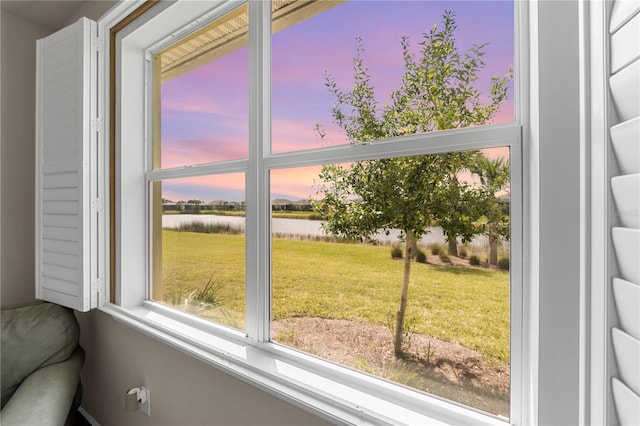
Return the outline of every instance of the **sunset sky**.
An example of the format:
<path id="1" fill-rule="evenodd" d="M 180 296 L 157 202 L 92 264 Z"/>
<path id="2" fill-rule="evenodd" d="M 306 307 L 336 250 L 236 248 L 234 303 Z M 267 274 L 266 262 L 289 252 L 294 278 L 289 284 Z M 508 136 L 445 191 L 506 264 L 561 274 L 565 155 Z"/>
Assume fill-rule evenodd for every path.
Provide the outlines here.
<path id="1" fill-rule="evenodd" d="M 353 83 L 352 59 L 355 53 L 356 37 L 362 37 L 365 50 L 364 57 L 380 107 L 389 102 L 389 94 L 399 86 L 403 70 L 400 39 L 408 35 L 412 48 L 418 48 L 423 34 L 441 22 L 444 10 L 454 10 L 458 29 L 456 37 L 460 51 L 464 52 L 474 44 L 487 43 L 484 69 L 477 86 L 481 93 L 488 93 L 492 76 L 504 76 L 513 65 L 513 1 L 507 1 L 370 1 L 355 1 L 351 0 L 275 34 L 272 43 L 272 152 L 279 153 L 346 143 L 344 135 L 332 122 L 331 109 L 336 100 L 325 86 L 324 71 L 331 73 L 344 91 L 348 91 Z M 246 158 L 248 149 L 248 53 L 245 47 L 213 62 L 168 81 L 162 87 L 162 168 Z M 244 200 L 244 174 L 178 179 L 163 182 L 163 197 L 174 201 L 194 199 L 208 201 L 220 199 L 231 201 Z M 316 191 L 310 188 L 318 169 L 275 170 L 272 175 L 272 198 L 302 199 L 314 195 Z M 493 123 L 514 121 L 513 93 L 510 89 L 508 98 Z M 328 131 L 322 142 L 314 130 L 316 122 Z"/>

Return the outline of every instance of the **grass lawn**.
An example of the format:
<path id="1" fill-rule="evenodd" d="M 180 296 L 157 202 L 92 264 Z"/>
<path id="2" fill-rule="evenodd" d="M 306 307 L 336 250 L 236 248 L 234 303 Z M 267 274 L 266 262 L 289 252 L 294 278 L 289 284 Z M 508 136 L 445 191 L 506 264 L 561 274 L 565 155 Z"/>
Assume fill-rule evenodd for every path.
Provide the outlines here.
<path id="1" fill-rule="evenodd" d="M 403 260 L 392 260 L 389 248 L 350 244 L 273 239 L 272 306 L 274 320 L 302 316 L 366 321 L 382 324 L 391 324 L 398 308 L 403 266 Z M 474 267 L 442 266 L 412 263 L 406 324 L 411 331 L 449 341 L 456 341 L 489 357 L 509 362 L 509 272 Z M 163 277 L 165 302 L 176 304 L 192 291 L 205 285 L 212 275 L 221 286 L 219 295 L 225 308 L 236 321 L 242 321 L 245 295 L 245 260 L 244 235 L 203 234 L 163 230 Z"/>

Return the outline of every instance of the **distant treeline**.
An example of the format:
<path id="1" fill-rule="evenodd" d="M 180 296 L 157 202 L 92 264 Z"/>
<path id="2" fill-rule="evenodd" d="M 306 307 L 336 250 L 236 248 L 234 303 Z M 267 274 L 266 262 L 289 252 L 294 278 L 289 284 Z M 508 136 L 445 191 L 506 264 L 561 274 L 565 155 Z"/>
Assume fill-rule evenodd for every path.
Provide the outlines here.
<path id="1" fill-rule="evenodd" d="M 246 211 L 246 204 L 238 202 L 239 203 L 226 203 L 194 204 L 163 204 L 163 211 L 175 211 L 189 213 L 194 213 L 208 211 Z M 282 204 L 272 205 L 272 211 L 277 212 L 312 212 L 314 208 L 309 204 L 293 204 Z"/>

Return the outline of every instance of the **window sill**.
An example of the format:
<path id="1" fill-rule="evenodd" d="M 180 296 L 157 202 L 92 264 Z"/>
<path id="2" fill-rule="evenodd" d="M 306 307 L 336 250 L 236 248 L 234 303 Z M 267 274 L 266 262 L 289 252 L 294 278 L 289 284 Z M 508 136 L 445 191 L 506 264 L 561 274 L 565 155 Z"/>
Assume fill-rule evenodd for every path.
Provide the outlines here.
<path id="1" fill-rule="evenodd" d="M 309 355 L 274 344 L 253 342 L 242 333 L 227 329 L 197 318 L 188 316 L 154 303 L 146 303 L 138 307 L 126 309 L 114 304 L 106 305 L 99 309 L 117 320 L 143 333 L 230 374 L 330 421 L 335 423 L 356 424 L 417 424 L 495 425 L 506 426 L 506 421 L 453 404 L 319 359 Z"/>

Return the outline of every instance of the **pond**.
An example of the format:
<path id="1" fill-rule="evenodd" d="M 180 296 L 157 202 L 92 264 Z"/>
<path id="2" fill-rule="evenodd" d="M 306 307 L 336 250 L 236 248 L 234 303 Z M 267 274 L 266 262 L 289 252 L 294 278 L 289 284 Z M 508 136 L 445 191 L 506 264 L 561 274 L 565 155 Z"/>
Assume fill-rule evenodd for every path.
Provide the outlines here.
<path id="1" fill-rule="evenodd" d="M 300 219 L 272 218 L 271 223 L 272 233 L 280 235 L 300 236 L 307 237 L 324 236 L 325 234 L 322 228 L 323 221 Z M 174 215 L 163 215 L 162 223 L 164 228 L 175 228 L 184 223 L 188 223 L 198 221 L 205 223 L 212 223 L 227 224 L 244 229 L 245 217 L 208 215 L 172 214 Z M 443 243 L 445 238 L 441 228 L 437 227 L 433 227 L 428 234 L 421 239 L 422 244 L 427 245 L 434 242 Z M 384 232 L 380 232 L 373 238 L 381 242 L 388 242 L 392 243 L 398 241 L 399 230 L 392 230 L 387 236 Z M 485 236 L 480 236 L 473 240 L 473 244 L 483 245 L 487 244 Z"/>

